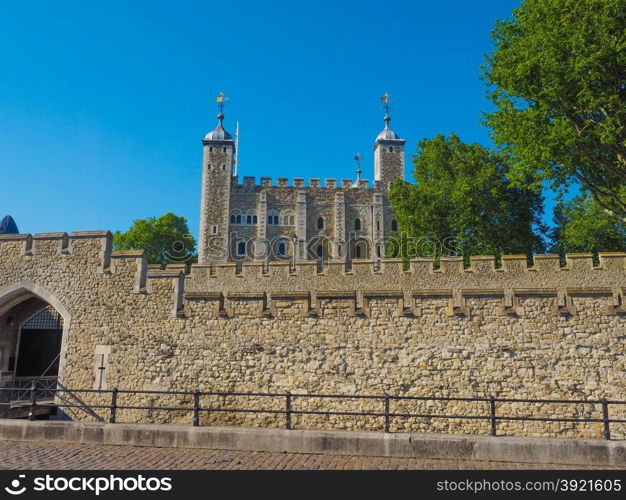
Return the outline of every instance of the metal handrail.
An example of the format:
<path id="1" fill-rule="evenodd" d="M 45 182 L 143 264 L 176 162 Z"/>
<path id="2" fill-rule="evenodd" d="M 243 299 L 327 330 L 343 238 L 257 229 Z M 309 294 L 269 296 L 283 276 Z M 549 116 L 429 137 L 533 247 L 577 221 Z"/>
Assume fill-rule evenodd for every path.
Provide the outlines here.
<path id="1" fill-rule="evenodd" d="M 109 409 L 109 423 L 117 423 L 117 410 L 185 411 L 193 413 L 193 426 L 200 426 L 200 413 L 231 413 L 281 415 L 285 415 L 285 429 L 293 429 L 292 416 L 298 415 L 343 416 L 384 418 L 384 432 L 390 432 L 391 419 L 402 418 L 487 420 L 491 422 L 491 436 L 497 436 L 497 422 L 509 421 L 556 422 L 585 423 L 603 423 L 603 439 L 611 439 L 610 423 L 626 423 L 625 418 L 609 418 L 609 405 L 626 405 L 626 400 L 594 399 L 590 400 L 556 399 L 531 399 L 484 397 L 404 396 L 396 395 L 313 394 L 289 393 L 216 391 L 179 391 L 111 389 L 71 389 L 55 384 L 55 388 L 39 388 L 35 382 L 28 391 L 30 406 L 29 418 L 34 420 L 35 408 L 80 408 L 99 420 L 104 421 L 93 409 Z M 544 417 L 501 415 L 497 413 L 497 404 L 504 403 L 586 405 L 601 405 L 602 417 Z M 420 413 L 393 412 L 390 408 L 390 401 L 418 401 L 449 402 L 474 402 L 489 403 L 489 411 L 482 415 L 470 414 Z M 322 399 L 333 398 L 343 400 L 377 400 L 383 402 L 383 411 L 331 411 L 299 409 L 293 409 L 294 399 Z M 246 408 L 202 407 L 201 397 L 252 397 L 284 400 L 284 407 L 280 409 L 272 408 Z M 192 396 L 192 406 L 164 406 L 119 404 L 118 400 L 121 395 L 138 395 L 140 394 L 166 395 L 173 396 Z M 88 404 L 79 399 L 74 393 L 110 395 L 110 404 Z M 54 403 L 38 403 L 38 393 L 53 393 L 58 401 Z M 59 393 L 70 394 L 81 403 L 77 405 L 64 402 Z M 0 387 L 0 391 L 25 391 L 24 387 Z M 1 407 L 12 403 L 0 403 Z"/>

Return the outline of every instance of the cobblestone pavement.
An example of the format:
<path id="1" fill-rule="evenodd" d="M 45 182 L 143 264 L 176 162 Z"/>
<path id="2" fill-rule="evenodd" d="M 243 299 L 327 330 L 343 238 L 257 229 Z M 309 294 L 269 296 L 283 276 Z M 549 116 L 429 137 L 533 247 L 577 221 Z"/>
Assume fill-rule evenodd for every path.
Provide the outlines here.
<path id="1" fill-rule="evenodd" d="M 163 469 L 269 469 L 273 470 L 294 469 L 500 469 L 570 469 L 575 467 L 568 465 L 540 465 L 513 463 L 448 460 L 435 460 L 327 455 L 192 449 L 70 444 L 58 443 L 0 441 L 0 469 L 113 469 L 120 470 Z"/>

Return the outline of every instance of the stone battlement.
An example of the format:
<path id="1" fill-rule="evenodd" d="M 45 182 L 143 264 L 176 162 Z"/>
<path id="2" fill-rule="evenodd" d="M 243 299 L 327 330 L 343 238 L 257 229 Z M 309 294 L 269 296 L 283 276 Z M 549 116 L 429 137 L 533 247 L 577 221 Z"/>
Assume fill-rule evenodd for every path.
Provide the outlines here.
<path id="1" fill-rule="evenodd" d="M 326 261 L 322 267 L 315 261 L 299 261 L 293 265 L 289 261 L 200 264 L 192 264 L 190 273 L 185 276 L 185 264 L 171 264 L 165 269 L 149 265 L 142 250 L 112 251 L 112 234 L 108 231 L 0 235 L 0 261 L 12 257 L 25 262 L 39 261 L 48 269 L 60 268 L 70 273 L 84 272 L 117 276 L 118 292 L 151 294 L 157 282 L 169 289 L 172 315 L 182 318 L 191 312 L 188 301 L 214 303 L 219 316 L 246 312 L 263 315 L 274 314 L 285 301 L 297 306 L 305 314 L 321 314 L 320 304 L 330 301 L 346 305 L 350 315 L 368 314 L 368 304 L 375 299 L 382 299 L 394 304 L 393 309 L 401 316 L 419 316 L 423 305 L 429 301 L 444 304 L 448 315 L 470 316 L 468 301 L 482 298 L 499 301 L 501 314 L 521 315 L 525 312 L 521 302 L 528 297 L 548 297 L 552 314 L 577 314 L 576 297 L 591 296 L 602 299 L 606 315 L 624 313 L 623 298 L 626 287 L 626 253 L 600 253 L 598 266 L 594 264 L 591 254 L 568 254 L 562 267 L 558 255 L 535 255 L 531 266 L 524 255 L 504 255 L 498 268 L 494 256 L 472 256 L 469 267 L 464 267 L 462 257 L 442 257 L 438 268 L 434 267 L 434 259 L 421 258 L 411 260 L 407 268 L 400 259 L 385 259 L 381 261 L 355 260 L 348 265 L 345 261 Z M 248 304 L 249 308 L 234 307 L 242 301 Z"/>
<path id="2" fill-rule="evenodd" d="M 305 178 L 296 177 L 290 180 L 285 177 L 277 177 L 275 183 L 273 177 L 262 177 L 257 185 L 255 176 L 243 176 L 243 183 L 239 183 L 238 177 L 233 178 L 234 187 L 241 189 L 268 188 L 285 188 L 310 189 L 350 189 L 354 188 L 363 189 L 370 189 L 370 182 L 364 178 L 357 181 L 350 179 L 341 179 L 338 183 L 338 180 L 333 178 L 326 178 L 322 184 L 321 178 L 310 178 L 305 186 Z M 373 186 L 374 189 L 380 189 L 383 185 L 378 181 L 374 181 Z"/>

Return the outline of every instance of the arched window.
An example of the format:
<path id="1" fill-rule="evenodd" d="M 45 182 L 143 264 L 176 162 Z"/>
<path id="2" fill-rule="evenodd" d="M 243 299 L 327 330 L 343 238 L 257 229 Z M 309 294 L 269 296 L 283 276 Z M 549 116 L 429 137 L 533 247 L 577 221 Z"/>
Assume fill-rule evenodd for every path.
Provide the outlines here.
<path id="1" fill-rule="evenodd" d="M 284 242 L 280 242 L 278 246 L 277 253 L 278 256 L 282 257 L 286 256 L 286 245 Z"/>
<path id="2" fill-rule="evenodd" d="M 226 170 L 226 166 L 227 165 L 223 164 L 222 169 L 224 172 Z"/>
<path id="3" fill-rule="evenodd" d="M 207 165 L 207 168 L 210 172 L 211 168 L 211 164 L 209 162 Z"/>
<path id="4" fill-rule="evenodd" d="M 376 222 L 376 230 L 379 231 L 380 231 L 380 222 L 378 219 Z"/>
<path id="5" fill-rule="evenodd" d="M 281 215 L 280 220 L 280 224 L 284 226 L 293 225 L 294 219 L 293 213 L 291 211 L 287 211 L 282 214 Z"/>
<path id="6" fill-rule="evenodd" d="M 255 226 L 258 222 L 258 220 L 257 215 L 253 215 L 253 223 Z"/>
<path id="7" fill-rule="evenodd" d="M 295 218 L 293 215 L 289 217 L 289 225 L 294 226 L 295 224 Z"/>
<path id="8" fill-rule="evenodd" d="M 354 221 L 354 229 L 357 231 L 361 230 L 361 222 L 360 218 L 356 218 Z"/>
<path id="9" fill-rule="evenodd" d="M 223 147 L 223 152 L 226 152 L 226 147 Z"/>
<path id="10" fill-rule="evenodd" d="M 209 151 L 212 152 L 213 152 L 213 147 L 211 147 L 213 146 L 209 147 Z"/>
<path id="11" fill-rule="evenodd" d="M 246 225 L 251 225 L 256 224 L 256 214 L 254 210 L 250 209 L 248 211 L 247 209 L 243 215 L 243 220 Z"/>
<path id="12" fill-rule="evenodd" d="M 235 209 L 236 210 L 231 211 L 230 222 L 232 224 L 241 224 L 241 214 L 239 210 Z"/>
<path id="13" fill-rule="evenodd" d="M 393 152 L 393 147 L 389 147 L 389 152 Z"/>
<path id="14" fill-rule="evenodd" d="M 279 221 L 279 211 L 276 209 L 272 209 L 268 211 L 268 225 L 278 225 Z"/>
<path id="15" fill-rule="evenodd" d="M 321 217 L 320 216 L 317 220 L 317 228 L 321 230 L 322 229 L 324 229 L 324 219 Z"/>
<path id="16" fill-rule="evenodd" d="M 318 245 L 317 250 L 316 248 L 317 256 L 320 258 L 324 257 L 323 256 L 323 247 L 322 245 Z"/>
<path id="17" fill-rule="evenodd" d="M 360 259 L 362 255 L 362 250 L 361 245 L 357 245 L 355 249 L 355 257 L 356 259 Z"/>
<path id="18" fill-rule="evenodd" d="M 246 254 L 246 246 L 245 242 L 242 241 L 237 243 L 237 254 L 238 256 L 242 256 Z"/>
<path id="19" fill-rule="evenodd" d="M 391 227 L 392 231 L 396 231 L 398 230 L 398 226 L 397 221 L 396 219 L 393 219 L 391 223 Z"/>

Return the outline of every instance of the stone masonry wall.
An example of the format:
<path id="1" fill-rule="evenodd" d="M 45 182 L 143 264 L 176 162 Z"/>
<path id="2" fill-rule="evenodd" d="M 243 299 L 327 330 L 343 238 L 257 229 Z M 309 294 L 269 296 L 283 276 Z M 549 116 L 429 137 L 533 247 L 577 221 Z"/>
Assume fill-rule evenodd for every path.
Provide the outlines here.
<path id="1" fill-rule="evenodd" d="M 64 341 L 60 381 L 69 388 L 94 388 L 99 357 L 106 352 L 106 379 L 102 387 L 138 390 L 223 391 L 291 393 L 475 397 L 626 400 L 626 373 L 624 362 L 626 315 L 622 299 L 626 283 L 626 253 L 603 254 L 595 268 L 590 255 L 571 254 L 562 268 L 556 256 L 535 256 L 531 268 L 523 256 L 506 256 L 498 269 L 491 257 L 475 257 L 467 270 L 459 258 L 444 259 L 437 270 L 429 259 L 417 259 L 405 270 L 401 261 L 383 261 L 379 269 L 370 261 L 353 261 L 349 270 L 344 263 L 330 261 L 321 271 L 314 262 L 298 262 L 295 269 L 288 264 L 195 265 L 187 277 L 176 264 L 163 271 L 147 266 L 142 251 L 112 252 L 109 232 L 0 236 L 0 320 L 21 293 L 57 303 L 68 326 Z M 602 437 L 602 423 L 583 424 L 503 421 L 497 425 L 500 434 Z M 559 418 L 602 417 L 600 405 L 526 404 L 511 402 L 498 404 L 498 414 Z M 461 419 L 393 418 L 390 430 L 465 433 L 489 433 L 489 421 Z M 439 401 L 393 401 L 391 411 L 401 413 L 487 415 L 488 402 Z M 295 416 L 294 426 L 357 429 L 382 429 L 382 419 L 345 416 Z M 315 409 L 383 411 L 383 399 L 340 401 L 334 398 L 294 398 L 293 410 Z M 202 424 L 283 426 L 283 415 L 213 412 L 202 415 Z M 202 406 L 218 408 L 255 406 L 283 410 L 285 398 L 202 397 Z M 118 421 L 191 423 L 192 413 L 184 409 L 174 413 L 139 410 L 119 410 Z M 154 403 L 191 408 L 192 396 L 120 395 L 119 405 Z M 85 402 L 107 404 L 110 396 L 79 395 Z M 626 405 L 611 405 L 611 417 L 626 418 Z M 626 431 L 624 424 L 613 424 L 613 438 L 623 439 Z M 74 418 L 89 419 L 83 412 L 70 412 Z M 105 419 L 109 410 L 96 410 Z"/>

